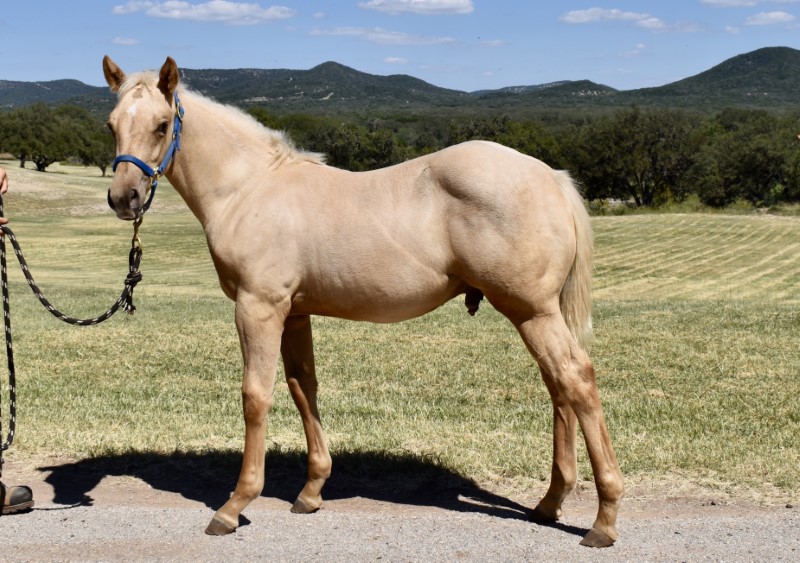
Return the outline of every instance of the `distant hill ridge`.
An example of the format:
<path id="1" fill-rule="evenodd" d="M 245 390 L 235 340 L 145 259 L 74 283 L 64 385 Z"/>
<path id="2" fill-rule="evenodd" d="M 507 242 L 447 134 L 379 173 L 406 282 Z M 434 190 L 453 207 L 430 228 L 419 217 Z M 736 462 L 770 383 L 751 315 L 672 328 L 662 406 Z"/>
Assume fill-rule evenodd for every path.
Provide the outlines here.
<path id="1" fill-rule="evenodd" d="M 188 86 L 222 102 L 240 104 L 282 101 L 286 102 L 301 101 L 307 102 L 322 101 L 338 102 L 363 99 L 386 102 L 418 102 L 427 103 L 470 98 L 468 93 L 441 88 L 407 75 L 378 76 L 358 71 L 335 62 L 325 62 L 309 70 L 260 70 L 256 69 L 234 70 L 182 70 L 182 77 Z"/>
<path id="2" fill-rule="evenodd" d="M 545 84 L 466 92 L 442 88 L 405 74 L 382 76 L 365 73 L 335 62 L 326 62 L 307 70 L 271 69 L 182 69 L 182 78 L 188 86 L 221 102 L 246 107 L 257 105 L 279 112 L 372 111 L 395 111 L 402 108 L 425 110 L 441 108 L 512 111 L 522 108 L 568 108 L 623 107 L 635 103 L 643 106 L 688 107 L 712 110 L 728 106 L 782 109 L 797 108 L 800 103 L 800 51 L 787 47 L 767 47 L 731 58 L 702 73 L 661 87 L 622 91 L 586 80 L 553 82 Z M 115 101 L 107 88 L 90 86 L 76 80 L 65 80 L 34 82 L 0 81 L 0 108 L 8 109 L 40 102 L 53 105 L 71 103 L 99 111 L 107 111 Z"/>

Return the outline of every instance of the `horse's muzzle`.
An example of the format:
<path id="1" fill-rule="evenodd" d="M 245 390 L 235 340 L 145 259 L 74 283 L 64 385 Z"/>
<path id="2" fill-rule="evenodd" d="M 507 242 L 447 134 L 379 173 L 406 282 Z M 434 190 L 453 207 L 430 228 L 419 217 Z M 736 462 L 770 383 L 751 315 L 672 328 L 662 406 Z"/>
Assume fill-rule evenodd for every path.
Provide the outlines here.
<path id="1" fill-rule="evenodd" d="M 116 214 L 119 219 L 128 220 L 132 220 L 136 218 L 141 207 L 139 194 L 137 190 L 133 189 L 130 190 L 128 198 L 113 198 L 110 187 L 107 196 L 107 202 L 109 206 Z"/>

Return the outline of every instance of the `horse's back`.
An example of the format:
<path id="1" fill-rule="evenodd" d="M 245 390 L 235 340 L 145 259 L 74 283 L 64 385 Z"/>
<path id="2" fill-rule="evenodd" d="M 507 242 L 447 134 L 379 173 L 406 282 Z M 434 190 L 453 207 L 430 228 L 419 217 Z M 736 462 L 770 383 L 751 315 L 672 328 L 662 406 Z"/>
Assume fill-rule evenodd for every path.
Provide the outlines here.
<path id="1" fill-rule="evenodd" d="M 468 141 L 442 150 L 429 155 L 431 164 L 445 187 L 452 190 L 454 195 L 465 197 L 469 196 L 494 199 L 504 195 L 512 196 L 516 193 L 535 192 L 541 196 L 545 191 L 557 188 L 554 177 L 555 171 L 544 162 L 503 145 L 488 141 Z"/>

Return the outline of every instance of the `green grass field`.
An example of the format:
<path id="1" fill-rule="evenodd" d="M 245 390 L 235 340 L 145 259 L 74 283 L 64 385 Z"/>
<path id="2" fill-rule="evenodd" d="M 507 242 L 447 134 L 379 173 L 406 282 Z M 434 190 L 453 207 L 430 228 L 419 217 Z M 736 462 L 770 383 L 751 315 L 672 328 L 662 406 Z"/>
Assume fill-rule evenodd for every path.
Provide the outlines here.
<path id="1" fill-rule="evenodd" d="M 591 352 L 612 437 L 627 482 L 704 486 L 720 493 L 779 502 L 800 501 L 800 219 L 751 215 L 663 215 L 596 217 L 595 338 Z M 138 311 L 132 318 L 121 314 L 99 327 L 77 328 L 57 321 L 38 304 L 16 266 L 10 262 L 12 315 L 18 371 L 18 436 L 7 456 L 17 461 L 139 453 L 238 452 L 244 442 L 239 391 L 241 363 L 233 322 L 233 306 L 220 292 L 201 229 L 168 184 L 163 184 L 142 227 L 144 279 L 135 292 Z M 423 318 L 394 325 L 377 325 L 318 318 L 314 325 L 323 422 L 328 432 L 334 461 L 368 456 L 424 462 L 499 489 L 521 491 L 548 479 L 551 460 L 551 405 L 534 363 L 510 324 L 486 304 L 473 319 L 458 299 Z M 12 178 L 5 209 L 38 283 L 55 306 L 74 316 L 93 316 L 105 310 L 119 295 L 126 272 L 132 225 L 116 220 L 104 204 L 108 182 L 95 170 L 56 166 L 44 175 L 3 161 Z M 270 422 L 268 451 L 293 455 L 306 449 L 301 426 L 285 385 L 279 385 Z M 3 426 L 7 430 L 7 386 L 2 384 Z M 581 448 L 581 475 L 591 478 L 587 460 Z"/>

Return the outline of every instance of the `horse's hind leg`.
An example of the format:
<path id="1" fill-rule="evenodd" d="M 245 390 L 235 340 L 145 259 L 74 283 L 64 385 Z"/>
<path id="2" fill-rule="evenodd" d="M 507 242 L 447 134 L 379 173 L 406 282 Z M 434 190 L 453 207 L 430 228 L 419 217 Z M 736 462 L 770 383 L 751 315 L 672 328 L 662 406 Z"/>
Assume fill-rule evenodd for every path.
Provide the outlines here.
<path id="1" fill-rule="evenodd" d="M 332 463 L 317 406 L 317 381 L 315 371 L 311 324 L 309 316 L 287 318 L 282 340 L 281 348 L 285 369 L 287 383 L 293 399 L 301 416 L 307 441 L 308 457 L 308 479 L 292 508 L 293 513 L 309 513 L 318 510 L 322 503 L 321 491 L 326 480 L 330 476 Z"/>
<path id="2" fill-rule="evenodd" d="M 541 367 L 542 375 L 554 399 L 556 414 L 554 429 L 555 458 L 553 476 L 565 483 L 554 483 L 544 498 L 541 512 L 553 517 L 567 486 L 571 486 L 574 449 L 571 444 L 574 424 L 567 410 L 572 409 L 583 432 L 598 494 L 599 506 L 595 523 L 580 544 L 596 547 L 610 546 L 617 539 L 616 520 L 623 493 L 622 477 L 605 422 L 596 386 L 594 371 L 588 357 L 571 335 L 560 313 L 556 311 L 552 313 L 534 317 L 517 325 L 520 334 Z"/>
<path id="3" fill-rule="evenodd" d="M 552 384 L 552 377 L 544 376 L 543 378 L 549 389 L 554 406 L 553 433 L 553 459 L 550 484 L 547 492 L 530 515 L 530 520 L 539 523 L 545 523 L 557 521 L 562 515 L 562 505 L 564 500 L 574 488 L 577 482 L 577 418 L 571 407 L 559 396 L 557 391 Z"/>

